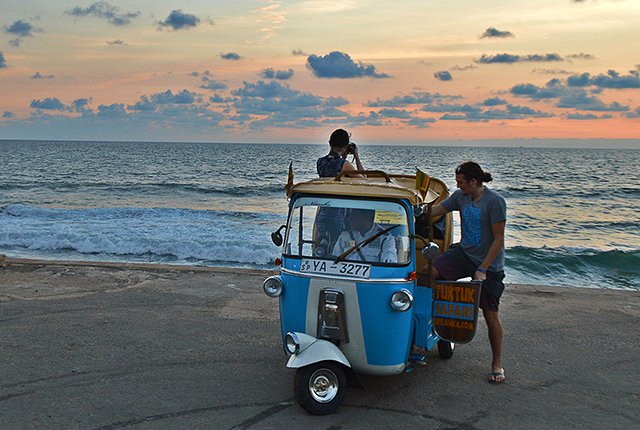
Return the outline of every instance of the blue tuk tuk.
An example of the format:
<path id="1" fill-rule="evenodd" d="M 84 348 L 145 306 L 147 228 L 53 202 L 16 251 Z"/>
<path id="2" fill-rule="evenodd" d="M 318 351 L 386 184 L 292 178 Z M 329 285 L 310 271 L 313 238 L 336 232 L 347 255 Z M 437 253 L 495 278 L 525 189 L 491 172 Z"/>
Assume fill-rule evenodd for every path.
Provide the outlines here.
<path id="1" fill-rule="evenodd" d="M 450 301 L 439 300 L 445 306 L 436 307 L 435 285 L 422 270 L 436 255 L 450 247 L 453 238 L 451 213 L 437 219 L 431 219 L 430 207 L 448 196 L 447 186 L 438 179 L 418 176 L 389 174 L 379 171 L 364 171 L 365 178 L 353 178 L 340 175 L 335 178 L 324 178 L 288 185 L 289 210 L 287 222 L 271 235 L 274 243 L 282 248 L 279 274 L 266 279 L 263 287 L 267 296 L 279 298 L 281 329 L 284 350 L 289 356 L 287 367 L 295 369 L 294 390 L 296 401 L 309 413 L 319 415 L 333 413 L 343 401 L 348 386 L 357 380 L 356 374 L 391 375 L 405 371 L 416 361 L 424 360 L 424 354 L 413 354 L 412 350 L 430 350 L 437 346 L 440 357 L 451 358 L 455 343 L 441 338 L 434 326 L 434 318 L 450 325 L 446 311 Z M 356 217 L 364 213 L 369 224 L 356 231 Z M 476 315 L 471 315 L 474 327 L 477 320 L 477 297 L 474 297 Z M 452 309 L 451 317 L 461 309 Z"/>

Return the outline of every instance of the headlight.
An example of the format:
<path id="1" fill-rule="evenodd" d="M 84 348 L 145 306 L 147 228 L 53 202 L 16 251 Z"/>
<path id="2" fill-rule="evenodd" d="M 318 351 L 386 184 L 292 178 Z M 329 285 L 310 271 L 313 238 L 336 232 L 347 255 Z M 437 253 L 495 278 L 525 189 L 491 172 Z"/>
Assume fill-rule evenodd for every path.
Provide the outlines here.
<path id="1" fill-rule="evenodd" d="M 283 290 L 283 282 L 279 276 L 271 276 L 265 280 L 263 285 L 263 289 L 266 295 L 270 297 L 278 297 L 282 294 Z"/>
<path id="2" fill-rule="evenodd" d="M 395 292 L 391 297 L 390 304 L 393 309 L 397 311 L 403 312 L 409 310 L 413 303 L 413 297 L 409 291 L 405 289 Z"/>
<path id="3" fill-rule="evenodd" d="M 297 335 L 296 334 L 292 332 L 288 332 L 285 337 L 285 344 L 286 348 L 289 353 L 294 354 L 298 352 L 300 348 L 300 342 Z"/>

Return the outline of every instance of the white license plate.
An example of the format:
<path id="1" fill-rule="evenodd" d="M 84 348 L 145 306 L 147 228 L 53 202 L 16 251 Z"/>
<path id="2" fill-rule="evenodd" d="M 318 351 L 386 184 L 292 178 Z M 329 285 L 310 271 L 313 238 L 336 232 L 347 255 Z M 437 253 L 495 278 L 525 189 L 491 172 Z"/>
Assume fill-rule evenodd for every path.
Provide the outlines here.
<path id="1" fill-rule="evenodd" d="M 325 260 L 303 259 L 301 263 L 300 272 L 324 274 L 353 277 L 368 279 L 370 276 L 371 265 L 348 262 L 341 262 L 335 263 L 329 260 Z"/>

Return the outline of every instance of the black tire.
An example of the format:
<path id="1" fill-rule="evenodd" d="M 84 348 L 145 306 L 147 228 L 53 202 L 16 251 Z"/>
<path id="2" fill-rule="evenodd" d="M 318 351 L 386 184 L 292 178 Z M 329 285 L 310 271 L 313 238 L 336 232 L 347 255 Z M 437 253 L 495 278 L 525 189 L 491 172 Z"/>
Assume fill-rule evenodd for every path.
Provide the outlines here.
<path id="1" fill-rule="evenodd" d="M 330 361 L 325 361 L 316 363 L 297 369 L 294 380 L 294 394 L 297 402 L 304 410 L 313 415 L 326 415 L 334 413 L 340 406 L 344 399 L 347 388 L 347 380 L 345 372 L 341 364 Z"/>
<path id="2" fill-rule="evenodd" d="M 449 359 L 453 356 L 455 345 L 454 343 L 444 340 L 439 340 L 437 345 L 438 349 L 439 356 L 444 359 Z"/>

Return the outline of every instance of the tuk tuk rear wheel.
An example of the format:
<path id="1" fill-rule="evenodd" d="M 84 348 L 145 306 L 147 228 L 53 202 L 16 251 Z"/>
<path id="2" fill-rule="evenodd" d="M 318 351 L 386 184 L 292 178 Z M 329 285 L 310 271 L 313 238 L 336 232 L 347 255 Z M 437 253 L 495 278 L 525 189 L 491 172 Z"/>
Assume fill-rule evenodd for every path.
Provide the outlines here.
<path id="1" fill-rule="evenodd" d="M 439 340 L 437 344 L 439 356 L 444 359 L 449 359 L 453 356 L 455 345 L 454 343 L 444 340 Z"/>
<path id="2" fill-rule="evenodd" d="M 325 361 L 316 363 L 297 369 L 294 380 L 294 394 L 297 402 L 304 410 L 313 415 L 325 415 L 334 413 L 343 402 L 347 388 L 347 380 L 345 372 L 341 365 L 335 362 L 329 361 Z"/>

